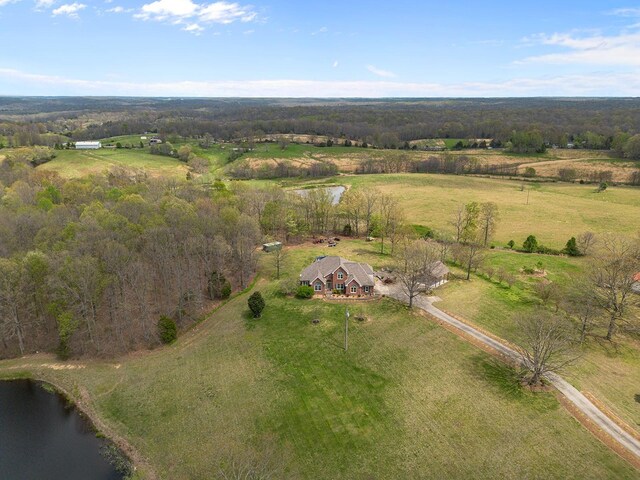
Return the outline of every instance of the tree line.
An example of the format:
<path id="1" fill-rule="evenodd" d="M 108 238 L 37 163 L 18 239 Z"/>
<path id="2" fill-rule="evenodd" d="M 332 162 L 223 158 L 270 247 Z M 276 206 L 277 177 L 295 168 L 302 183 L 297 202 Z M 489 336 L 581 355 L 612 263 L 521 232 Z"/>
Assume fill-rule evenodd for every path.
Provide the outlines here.
<path id="1" fill-rule="evenodd" d="M 640 132 L 640 99 L 415 99 L 411 101 L 391 100 L 326 100 L 321 105 L 308 100 L 277 101 L 266 99 L 190 99 L 163 101 L 151 99 L 8 99 L 2 103 L 6 118 L 0 122 L 0 135 L 5 146 L 52 145 L 69 141 L 97 139 L 153 131 L 164 139 L 174 135 L 189 138 L 197 138 L 209 135 L 219 140 L 230 141 L 245 138 L 259 138 L 271 134 L 298 134 L 321 135 L 366 143 L 377 148 L 403 148 L 408 141 L 429 138 L 492 139 L 499 144 L 510 144 L 514 151 L 537 151 L 544 145 L 572 146 L 576 148 L 611 149 L 629 158 L 640 158 L 637 153 L 640 137 L 629 143 L 630 138 Z"/>

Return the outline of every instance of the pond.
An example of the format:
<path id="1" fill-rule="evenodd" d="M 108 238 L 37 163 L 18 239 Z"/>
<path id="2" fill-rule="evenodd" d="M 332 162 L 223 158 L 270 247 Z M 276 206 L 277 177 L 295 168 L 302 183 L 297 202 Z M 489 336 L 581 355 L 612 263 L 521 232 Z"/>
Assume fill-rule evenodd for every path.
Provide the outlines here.
<path id="1" fill-rule="evenodd" d="M 332 199 L 332 204 L 334 205 L 338 204 L 342 195 L 346 189 L 344 186 L 331 186 L 329 187 L 316 187 L 318 188 L 322 188 L 327 191 L 330 195 Z M 312 189 L 297 189 L 293 191 L 301 195 L 308 195 L 308 192 Z"/>
<path id="2" fill-rule="evenodd" d="M 106 445 L 105 441 L 97 438 L 90 425 L 74 408 L 69 408 L 65 400 L 60 395 L 48 392 L 37 383 L 29 380 L 0 381 L 0 477 L 4 480 L 46 479 L 51 480 L 121 480 L 124 476 L 117 471 L 101 453 L 101 449 Z"/>

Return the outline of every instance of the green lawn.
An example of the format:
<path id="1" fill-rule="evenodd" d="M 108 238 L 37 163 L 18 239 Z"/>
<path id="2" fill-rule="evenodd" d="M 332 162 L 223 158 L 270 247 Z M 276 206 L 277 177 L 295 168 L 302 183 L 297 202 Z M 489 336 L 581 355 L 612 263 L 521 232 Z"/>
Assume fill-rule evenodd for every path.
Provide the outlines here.
<path id="1" fill-rule="evenodd" d="M 261 261 L 265 279 L 257 282 L 268 303 L 262 318 L 254 321 L 247 316 L 246 295 L 234 299 L 171 346 L 109 362 L 87 362 L 84 369 L 54 370 L 41 366 L 48 361 L 41 358 L 0 362 L 0 377 L 28 371 L 61 384 L 75 394 L 87 391 L 100 414 L 147 456 L 163 478 L 178 479 L 214 478 L 231 471 L 231 464 L 273 472 L 273 478 L 391 479 L 402 478 L 637 478 L 637 472 L 598 441 L 559 405 L 552 393 L 532 394 L 520 389 L 510 370 L 453 334 L 391 300 L 350 305 L 351 316 L 349 352 L 342 351 L 345 304 L 299 300 L 280 296 L 272 276 L 271 257 L 264 254 Z M 342 241 L 336 248 L 317 246 L 292 249 L 287 259 L 286 276 L 294 279 L 303 265 L 317 254 L 332 253 L 369 261 L 376 267 L 387 262 L 370 243 Z M 365 323 L 355 320 L 356 315 L 367 317 Z"/>

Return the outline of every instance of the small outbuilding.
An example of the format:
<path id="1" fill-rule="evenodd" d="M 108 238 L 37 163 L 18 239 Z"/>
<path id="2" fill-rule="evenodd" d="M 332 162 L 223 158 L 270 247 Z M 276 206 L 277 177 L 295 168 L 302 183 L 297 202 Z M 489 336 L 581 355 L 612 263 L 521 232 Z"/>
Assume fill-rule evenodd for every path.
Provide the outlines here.
<path id="1" fill-rule="evenodd" d="M 79 142 L 75 142 L 75 147 L 77 150 L 84 149 L 98 149 L 102 148 L 101 142 L 97 141 L 77 141 Z"/>
<path id="2" fill-rule="evenodd" d="M 431 266 L 429 274 L 430 279 L 431 283 L 429 287 L 430 289 L 435 288 L 442 285 L 447 282 L 450 271 L 448 267 L 444 263 L 440 261 L 435 261 Z"/>
<path id="3" fill-rule="evenodd" d="M 272 242 L 263 244 L 262 249 L 263 251 L 267 253 L 283 249 L 282 248 L 282 243 L 278 241 L 277 241 Z"/>

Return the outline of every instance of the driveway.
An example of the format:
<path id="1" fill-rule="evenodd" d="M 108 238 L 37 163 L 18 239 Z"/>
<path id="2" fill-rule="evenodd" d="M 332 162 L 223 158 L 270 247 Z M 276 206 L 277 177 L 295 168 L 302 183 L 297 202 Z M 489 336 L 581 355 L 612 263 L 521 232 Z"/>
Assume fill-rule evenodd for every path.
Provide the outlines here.
<path id="1" fill-rule="evenodd" d="M 581 413 L 633 455 L 640 460 L 640 441 L 635 438 L 623 429 L 599 409 L 585 396 L 569 383 L 557 374 L 550 373 L 546 375 L 546 379 L 570 401 Z M 471 326 L 456 319 L 432 305 L 430 299 L 423 295 L 419 295 L 413 299 L 413 305 L 421 309 L 445 323 L 465 333 L 483 344 L 520 363 L 522 359 L 521 355 L 497 340 L 486 335 Z M 399 285 L 384 285 L 379 281 L 376 285 L 377 292 L 408 304 L 408 296 L 404 293 Z"/>

